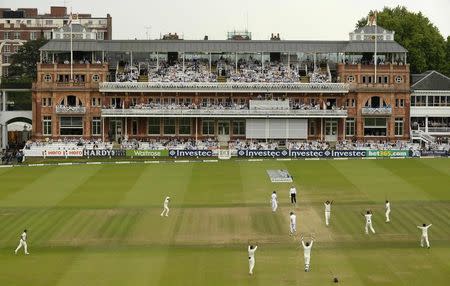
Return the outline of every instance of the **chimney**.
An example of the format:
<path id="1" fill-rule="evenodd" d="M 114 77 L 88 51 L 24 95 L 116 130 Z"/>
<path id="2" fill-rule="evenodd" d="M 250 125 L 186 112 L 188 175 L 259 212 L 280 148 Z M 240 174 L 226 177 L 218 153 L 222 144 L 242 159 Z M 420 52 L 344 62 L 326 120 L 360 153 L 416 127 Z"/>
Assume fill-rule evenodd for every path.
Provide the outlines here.
<path id="1" fill-rule="evenodd" d="M 18 8 L 17 11 L 23 11 L 24 13 L 24 17 L 28 18 L 33 17 L 37 17 L 38 15 L 38 9 L 36 8 Z"/>
<path id="2" fill-rule="evenodd" d="M 63 17 L 67 15 L 67 8 L 62 6 L 51 6 L 50 9 L 50 16 L 55 17 Z"/>

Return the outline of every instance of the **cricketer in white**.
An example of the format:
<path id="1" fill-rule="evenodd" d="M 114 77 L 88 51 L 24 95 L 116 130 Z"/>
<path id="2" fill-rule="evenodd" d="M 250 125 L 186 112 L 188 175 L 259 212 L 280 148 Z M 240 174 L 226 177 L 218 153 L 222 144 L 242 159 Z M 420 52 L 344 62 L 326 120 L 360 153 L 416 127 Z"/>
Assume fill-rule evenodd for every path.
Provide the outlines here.
<path id="1" fill-rule="evenodd" d="M 327 200 L 324 204 L 325 210 L 325 218 L 326 226 L 329 226 L 329 223 L 331 215 L 331 206 L 333 202 L 332 200 L 331 202 Z"/>
<path id="2" fill-rule="evenodd" d="M 387 200 L 386 199 L 385 206 L 385 211 L 386 223 L 389 223 L 390 221 L 390 215 L 391 209 L 390 202 Z"/>
<path id="3" fill-rule="evenodd" d="M 303 236 L 302 235 L 301 241 L 302 247 L 303 245 L 304 252 L 305 270 L 305 272 L 309 272 L 310 268 L 310 265 L 311 251 L 313 244 L 314 240 L 312 237 L 310 242 L 304 242 Z"/>
<path id="4" fill-rule="evenodd" d="M 248 246 L 248 250 L 249 268 L 249 274 L 251 275 L 253 274 L 253 270 L 255 265 L 255 251 L 257 250 L 257 246 L 250 245 Z"/>
<path id="5" fill-rule="evenodd" d="M 296 232 L 296 214 L 295 216 L 294 212 L 290 212 L 290 235 L 294 235 Z"/>
<path id="6" fill-rule="evenodd" d="M 272 212 L 276 212 L 278 205 L 278 203 L 276 191 L 273 191 L 272 195 L 271 196 L 271 202 Z"/>
<path id="7" fill-rule="evenodd" d="M 430 249 L 430 245 L 428 237 L 428 228 L 433 225 L 431 224 L 428 225 L 424 224 L 421 226 L 417 226 L 417 228 L 421 229 L 422 232 L 421 239 L 420 243 L 421 247 L 424 247 L 424 241 L 426 244 L 428 249 L 429 247 Z"/>
<path id="8" fill-rule="evenodd" d="M 21 235 L 20 237 L 19 244 L 15 250 L 15 254 L 17 254 L 18 250 L 22 247 L 24 247 L 24 251 L 27 256 L 29 254 L 27 246 L 27 229 L 25 229 Z"/>
<path id="9" fill-rule="evenodd" d="M 169 213 L 169 208 L 168 206 L 170 201 L 170 197 L 167 196 L 164 201 L 163 212 L 162 210 L 161 216 L 165 216 L 164 215 L 167 217 Z"/>
<path id="10" fill-rule="evenodd" d="M 374 235 L 375 233 L 375 231 L 372 225 L 372 215 L 373 215 L 371 211 L 369 209 L 364 216 L 365 218 L 366 223 L 365 224 L 365 233 L 368 234 L 369 234 L 369 228 Z"/>

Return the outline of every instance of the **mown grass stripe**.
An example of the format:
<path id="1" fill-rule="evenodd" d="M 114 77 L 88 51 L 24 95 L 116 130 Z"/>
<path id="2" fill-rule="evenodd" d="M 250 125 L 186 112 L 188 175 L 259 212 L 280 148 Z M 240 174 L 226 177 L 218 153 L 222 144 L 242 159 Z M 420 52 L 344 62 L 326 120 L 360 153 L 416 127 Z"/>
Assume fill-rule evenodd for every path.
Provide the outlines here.
<path id="1" fill-rule="evenodd" d="M 34 221 L 30 226 L 30 235 L 33 239 L 32 238 L 33 245 L 36 244 L 39 239 L 39 237 L 43 234 L 45 230 L 45 226 L 51 225 L 55 216 L 55 214 L 50 212 L 52 211 L 48 209 L 43 209 L 43 211 L 42 215 L 36 215 L 34 219 Z"/>
<path id="2" fill-rule="evenodd" d="M 105 218 L 106 212 L 109 212 L 105 210 L 99 211 L 85 210 L 85 211 L 82 216 L 85 216 L 89 218 L 89 219 L 78 232 L 76 235 L 77 239 L 84 240 L 88 241 L 97 240 L 99 236 L 99 233 L 97 232 L 98 226 Z M 90 241 L 89 244 L 91 243 Z"/>
<path id="3" fill-rule="evenodd" d="M 348 208 L 344 207 L 340 207 L 344 210 L 332 210 L 331 217 L 331 225 L 334 225 L 333 232 L 340 234 L 349 234 L 356 238 L 359 234 L 364 232 L 364 219 L 361 215 L 359 211 L 352 207 Z"/>
<path id="4" fill-rule="evenodd" d="M 450 229 L 449 220 L 445 217 L 440 209 L 433 208 L 429 207 L 425 207 L 424 206 L 423 211 L 427 213 L 427 218 L 429 218 L 429 223 L 433 223 L 432 230 L 431 229 L 429 230 L 438 235 L 436 236 L 438 237 L 446 238 L 450 237 Z"/>
<path id="5" fill-rule="evenodd" d="M 4 199 L 11 195 L 21 191 L 22 190 L 27 188 L 32 185 L 54 169 L 54 167 L 50 167 L 48 168 L 42 168 L 36 169 L 31 172 L 25 172 L 21 169 L 14 169 L 10 170 L 10 172 L 4 173 L 0 176 L 1 187 L 0 196 L 0 208 L 4 203 Z"/>
<path id="6" fill-rule="evenodd" d="M 53 233 L 50 239 L 53 240 L 60 240 L 62 236 L 63 237 L 67 236 L 73 229 L 74 228 L 74 224 L 78 223 L 81 217 L 82 217 L 80 209 L 71 208 L 69 209 L 71 214 L 71 215 L 67 220 L 65 224 L 61 225 L 61 227 L 53 232 Z"/>
<path id="7" fill-rule="evenodd" d="M 50 239 L 53 235 L 55 231 L 59 229 L 62 225 L 67 223 L 68 219 L 72 216 L 72 211 L 68 210 L 64 211 L 53 211 L 51 212 L 52 216 L 51 220 L 48 220 L 48 223 L 42 227 L 38 227 L 38 231 L 36 234 L 36 239 L 35 243 L 44 244 L 48 244 Z"/>
<path id="8" fill-rule="evenodd" d="M 88 223 L 93 221 L 91 216 L 87 214 L 85 210 L 80 209 L 79 214 L 79 219 L 75 220 L 72 220 L 70 229 L 67 232 L 67 233 L 66 237 L 70 238 L 70 240 L 74 241 L 78 241 L 83 239 L 83 237 L 81 233 Z"/>
<path id="9" fill-rule="evenodd" d="M 417 228 L 418 225 L 421 225 L 424 220 L 424 218 L 423 213 L 421 208 L 412 208 L 409 206 L 407 206 L 402 209 L 403 213 L 404 211 L 404 216 L 401 218 L 404 225 L 409 231 L 409 233 L 413 235 L 419 233 L 419 231 Z"/>
<path id="10" fill-rule="evenodd" d="M 40 209 L 42 210 L 37 210 L 25 211 L 19 215 L 16 221 L 15 221 L 10 225 L 4 228 L 3 232 L 3 236 L 6 241 L 10 241 L 17 237 L 17 241 L 20 235 L 25 228 L 29 229 L 32 233 L 32 224 L 35 219 L 41 214 L 45 212 L 45 209 Z"/>
<path id="11" fill-rule="evenodd" d="M 415 228 L 415 226 L 414 221 L 409 214 L 408 207 L 403 206 L 396 206 L 391 213 L 391 225 L 395 225 L 397 233 L 398 232 L 403 233 L 409 236 L 414 232 Z"/>
<path id="12" fill-rule="evenodd" d="M 135 210 L 131 212 L 127 213 L 127 214 L 122 220 L 119 226 L 120 231 L 118 233 L 117 237 L 119 241 L 127 241 L 127 237 L 129 232 L 129 230 L 133 228 L 137 221 L 139 216 L 139 212 Z"/>

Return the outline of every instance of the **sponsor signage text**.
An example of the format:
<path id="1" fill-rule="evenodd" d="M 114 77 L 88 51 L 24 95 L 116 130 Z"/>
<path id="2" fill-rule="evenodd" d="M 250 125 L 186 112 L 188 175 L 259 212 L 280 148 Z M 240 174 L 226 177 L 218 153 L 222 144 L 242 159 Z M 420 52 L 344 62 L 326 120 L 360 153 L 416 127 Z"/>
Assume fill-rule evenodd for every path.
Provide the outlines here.
<path id="1" fill-rule="evenodd" d="M 237 154 L 239 158 L 240 157 L 265 157 L 280 158 L 284 157 L 305 158 L 355 158 L 366 157 L 366 150 L 238 150 Z"/>
<path id="2" fill-rule="evenodd" d="M 126 150 L 126 156 L 129 157 L 159 157 L 168 156 L 168 150 Z"/>
<path id="3" fill-rule="evenodd" d="M 168 153 L 170 157 L 212 157 L 213 155 L 213 151 L 211 150 L 169 150 Z"/>
<path id="4" fill-rule="evenodd" d="M 87 149 L 83 150 L 83 156 L 86 157 L 125 157 L 126 154 L 126 150 L 106 149 L 86 150 Z"/>
<path id="5" fill-rule="evenodd" d="M 43 153 L 43 157 L 79 157 L 83 156 L 83 151 L 81 150 L 44 150 Z"/>
<path id="6" fill-rule="evenodd" d="M 448 154 L 450 153 L 445 150 L 422 150 L 424 151 L 420 151 L 420 156 L 424 156 L 424 157 L 428 156 L 443 157 L 450 155 Z"/>
<path id="7" fill-rule="evenodd" d="M 367 157 L 410 157 L 410 151 L 408 150 L 367 150 Z"/>

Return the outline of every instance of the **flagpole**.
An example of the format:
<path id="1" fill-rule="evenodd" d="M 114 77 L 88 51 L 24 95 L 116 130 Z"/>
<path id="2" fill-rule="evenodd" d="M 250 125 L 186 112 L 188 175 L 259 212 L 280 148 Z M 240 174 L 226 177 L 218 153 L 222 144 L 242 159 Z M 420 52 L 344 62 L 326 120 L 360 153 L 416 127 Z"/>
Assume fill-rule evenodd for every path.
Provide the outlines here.
<path id="1" fill-rule="evenodd" d="M 72 83 L 73 81 L 73 33 L 72 24 L 73 20 L 72 18 L 72 14 L 71 12 L 70 19 L 70 54 L 70 77 Z"/>
<path id="2" fill-rule="evenodd" d="M 378 36 L 377 31 L 377 11 L 374 12 L 375 22 L 375 49 L 374 54 L 375 68 L 374 72 L 375 76 L 374 82 L 376 85 L 377 81 L 377 40 Z"/>

